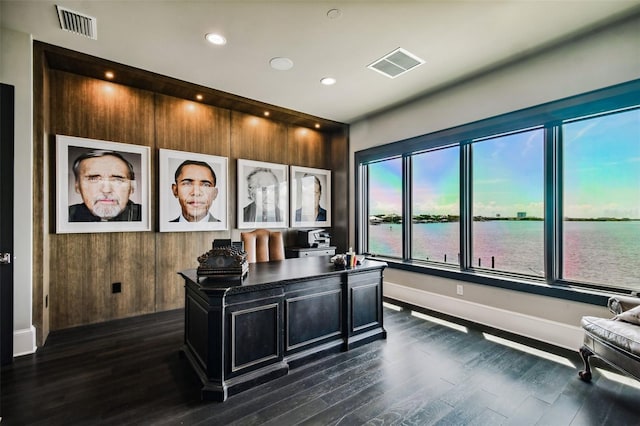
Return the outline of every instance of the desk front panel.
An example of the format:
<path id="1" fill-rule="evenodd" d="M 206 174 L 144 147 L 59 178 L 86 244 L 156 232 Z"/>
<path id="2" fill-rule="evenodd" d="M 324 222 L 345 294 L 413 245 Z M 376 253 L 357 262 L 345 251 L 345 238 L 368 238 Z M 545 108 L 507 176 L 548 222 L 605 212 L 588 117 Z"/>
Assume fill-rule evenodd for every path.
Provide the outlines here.
<path id="1" fill-rule="evenodd" d="M 265 365 L 282 360 L 283 356 L 281 331 L 283 326 L 283 302 L 284 296 L 281 288 L 275 288 L 251 293 L 252 298 L 242 297 L 239 302 L 235 296 L 227 296 L 225 306 L 226 330 L 227 336 L 225 340 L 231 344 L 225 362 L 227 377 L 233 377 L 259 368 Z"/>
<path id="2" fill-rule="evenodd" d="M 343 278 L 340 274 L 320 279 L 312 279 L 300 282 L 287 286 L 285 301 L 285 336 L 286 340 L 285 351 L 287 356 L 309 347 L 334 341 L 336 346 L 340 346 L 345 328 L 343 314 L 344 294 Z"/>
<path id="3" fill-rule="evenodd" d="M 347 350 L 376 339 L 382 338 L 386 338 L 386 332 L 383 327 L 382 296 L 382 288 L 383 278 L 381 270 L 366 270 L 362 271 L 354 271 L 347 276 L 348 286 L 348 308 L 347 329 Z"/>
<path id="4" fill-rule="evenodd" d="M 199 286 L 190 280 L 186 280 L 185 290 L 185 329 L 184 344 L 189 350 L 191 361 L 197 364 L 199 374 L 210 380 L 222 380 L 222 370 L 224 351 L 218 350 L 223 344 L 223 331 L 221 297 L 217 296 L 207 296 L 199 290 Z"/>

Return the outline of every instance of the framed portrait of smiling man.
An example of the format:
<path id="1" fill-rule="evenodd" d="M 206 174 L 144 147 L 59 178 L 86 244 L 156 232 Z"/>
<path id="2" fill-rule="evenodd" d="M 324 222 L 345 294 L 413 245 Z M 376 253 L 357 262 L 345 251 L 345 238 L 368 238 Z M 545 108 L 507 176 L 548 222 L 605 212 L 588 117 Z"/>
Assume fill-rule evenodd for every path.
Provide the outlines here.
<path id="1" fill-rule="evenodd" d="M 149 168 L 150 148 L 142 146 L 61 135 L 56 135 L 56 233 L 86 233 L 150 231 L 150 173 Z"/>
<path id="2" fill-rule="evenodd" d="M 160 168 L 159 187 L 160 212 L 159 216 L 160 232 L 179 232 L 228 230 L 227 209 L 227 158 L 216 156 L 164 149 L 159 149 L 159 156 Z"/>

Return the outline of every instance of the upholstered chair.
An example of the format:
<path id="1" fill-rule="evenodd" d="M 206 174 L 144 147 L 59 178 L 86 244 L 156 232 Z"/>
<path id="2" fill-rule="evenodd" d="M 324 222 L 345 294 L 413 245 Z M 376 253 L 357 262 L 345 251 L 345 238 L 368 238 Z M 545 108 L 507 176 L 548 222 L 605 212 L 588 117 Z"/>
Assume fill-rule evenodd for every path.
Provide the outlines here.
<path id="1" fill-rule="evenodd" d="M 608 307 L 611 313 L 616 315 L 612 318 L 603 318 L 591 316 L 582 316 L 581 323 L 584 333 L 584 343 L 580 350 L 585 369 L 579 372 L 580 378 L 584 381 L 590 381 L 592 377 L 590 362 L 591 357 L 597 358 L 640 381 L 640 298 L 636 296 L 618 295 L 610 297 L 608 301 Z"/>
<path id="2" fill-rule="evenodd" d="M 270 231 L 266 229 L 257 229 L 250 232 L 241 232 L 241 239 L 244 244 L 244 248 L 247 254 L 247 259 L 248 263 L 264 262 L 276 260 L 281 260 L 285 259 L 285 254 L 283 236 L 281 231 Z"/>

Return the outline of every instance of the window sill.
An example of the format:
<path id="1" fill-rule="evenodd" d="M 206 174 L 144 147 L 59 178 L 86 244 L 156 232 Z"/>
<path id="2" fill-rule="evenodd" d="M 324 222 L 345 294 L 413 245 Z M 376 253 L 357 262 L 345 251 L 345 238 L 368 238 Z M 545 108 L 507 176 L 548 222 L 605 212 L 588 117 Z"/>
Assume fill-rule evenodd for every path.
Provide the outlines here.
<path id="1" fill-rule="evenodd" d="M 435 276 L 482 285 L 486 285 L 499 288 L 568 300 L 602 306 L 606 306 L 609 297 L 618 293 L 580 287 L 567 283 L 550 284 L 541 279 L 537 280 L 534 278 L 528 279 L 512 276 L 506 276 L 478 271 L 461 271 L 453 267 L 449 268 L 443 265 L 442 267 L 417 261 L 406 261 L 378 256 L 371 256 L 372 259 L 386 261 L 389 268 Z"/>

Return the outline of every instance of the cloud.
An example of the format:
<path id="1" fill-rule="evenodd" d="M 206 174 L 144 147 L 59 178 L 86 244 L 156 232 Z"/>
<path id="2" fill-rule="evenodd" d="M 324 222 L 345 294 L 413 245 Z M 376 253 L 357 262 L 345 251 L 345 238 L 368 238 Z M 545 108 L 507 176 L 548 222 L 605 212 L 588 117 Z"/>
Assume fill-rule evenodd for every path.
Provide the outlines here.
<path id="1" fill-rule="evenodd" d="M 580 129 L 574 134 L 572 138 L 567 138 L 562 142 L 565 144 L 569 144 L 575 142 L 579 140 L 589 133 L 593 128 L 597 127 L 598 123 L 597 119 L 589 122 L 589 124 L 584 127 Z"/>

